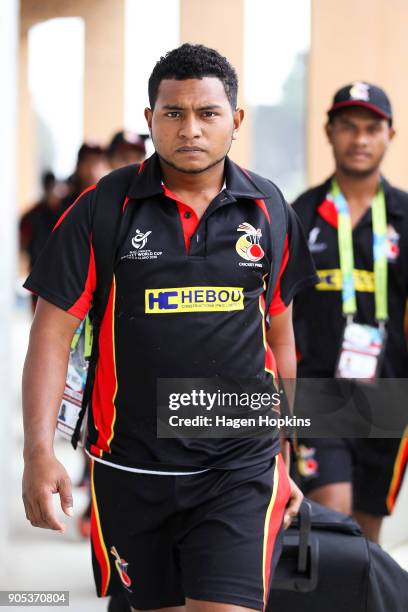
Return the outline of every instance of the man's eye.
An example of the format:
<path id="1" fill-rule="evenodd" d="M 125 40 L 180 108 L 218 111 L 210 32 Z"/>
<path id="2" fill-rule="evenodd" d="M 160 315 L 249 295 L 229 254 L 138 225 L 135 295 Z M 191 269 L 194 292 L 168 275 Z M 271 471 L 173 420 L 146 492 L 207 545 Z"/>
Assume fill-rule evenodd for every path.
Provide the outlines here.
<path id="1" fill-rule="evenodd" d="M 203 114 L 203 116 L 207 118 L 211 118 L 217 116 L 217 113 L 216 113 L 212 111 L 204 111 Z"/>
<path id="2" fill-rule="evenodd" d="M 181 114 L 177 111 L 171 111 L 166 113 L 166 117 L 174 118 L 178 118 L 180 115 Z"/>

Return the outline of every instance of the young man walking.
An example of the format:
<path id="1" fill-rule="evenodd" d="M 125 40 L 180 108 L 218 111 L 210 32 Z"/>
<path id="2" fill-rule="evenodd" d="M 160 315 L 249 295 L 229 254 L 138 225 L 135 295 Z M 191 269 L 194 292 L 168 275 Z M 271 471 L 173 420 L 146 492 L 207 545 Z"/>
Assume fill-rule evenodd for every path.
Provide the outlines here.
<path id="1" fill-rule="evenodd" d="M 122 206 L 124 234 L 119 245 L 108 304 L 100 327 L 98 360 L 88 422 L 87 451 L 92 460 L 92 539 L 94 574 L 99 597 L 122 591 L 133 609 L 232 612 L 241 608 L 260 610 L 265 606 L 278 553 L 282 525 L 287 526 L 299 507 L 302 494 L 287 476 L 277 437 L 161 439 L 156 435 L 156 382 L 163 378 L 252 378 L 271 386 L 278 370 L 283 378 L 296 378 L 291 301 L 298 290 L 315 281 L 314 267 L 297 217 L 289 210 L 287 232 L 279 277 L 269 311 L 270 325 L 266 330 L 265 294 L 271 262 L 274 227 L 267 205 L 275 197 L 287 210 L 281 194 L 274 184 L 241 169 L 226 157 L 245 114 L 236 107 L 237 75 L 227 60 L 213 49 L 185 44 L 158 61 L 149 80 L 150 107 L 144 113 L 157 152 L 136 170 Z M 90 307 L 96 284 L 92 228 L 95 186 L 88 188 L 59 223 L 25 287 L 40 295 L 24 371 L 25 466 L 23 492 L 27 516 L 34 526 L 64 530 L 52 511 L 51 496 L 58 491 L 65 514 L 72 514 L 71 486 L 66 471 L 52 453 L 56 414 L 63 389 L 72 334 Z"/>
<path id="2" fill-rule="evenodd" d="M 311 378 L 343 377 L 372 379 L 376 377 L 401 378 L 408 376 L 408 355 L 404 329 L 404 318 L 408 293 L 408 194 L 391 186 L 381 175 L 380 165 L 394 136 L 393 119 L 390 101 L 382 89 L 364 82 L 356 82 L 338 90 L 328 113 L 326 133 L 333 152 L 335 167 L 334 175 L 320 185 L 301 195 L 293 205 L 309 238 L 309 247 L 313 255 L 320 281 L 315 287 L 302 293 L 295 305 L 294 314 L 296 342 L 300 360 L 298 366 L 299 376 Z M 304 492 L 313 499 L 336 510 L 355 515 L 366 535 L 377 542 L 383 517 L 392 512 L 402 480 L 408 456 L 407 439 L 352 439 L 333 438 L 300 440 L 297 464 Z M 346 333 L 349 345 L 357 335 L 359 341 L 368 334 L 376 341 L 379 352 L 378 360 L 374 360 L 364 347 L 354 352 L 341 350 Z M 392 412 L 392 404 L 383 409 Z"/>

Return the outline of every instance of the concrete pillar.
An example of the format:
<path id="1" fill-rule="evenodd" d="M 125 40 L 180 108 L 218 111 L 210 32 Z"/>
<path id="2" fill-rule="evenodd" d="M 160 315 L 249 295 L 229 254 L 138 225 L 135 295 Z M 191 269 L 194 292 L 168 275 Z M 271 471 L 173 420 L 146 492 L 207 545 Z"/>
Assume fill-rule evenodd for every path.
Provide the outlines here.
<path id="1" fill-rule="evenodd" d="M 24 206 L 26 207 L 31 204 L 35 196 L 36 188 L 38 183 L 37 168 L 35 161 L 35 127 L 34 114 L 28 84 L 28 30 L 21 30 L 20 34 L 18 54 L 19 54 L 19 75 L 18 86 L 19 90 L 18 103 L 18 126 L 17 130 L 18 138 L 19 178 L 17 188 L 17 200 L 20 210 Z"/>
<path id="2" fill-rule="evenodd" d="M 247 114 L 237 139 L 233 144 L 231 151 L 231 157 L 238 163 L 244 167 L 248 167 L 249 152 L 250 117 L 243 98 L 244 62 L 244 0 L 206 0 L 204 6 L 202 0 L 180 0 L 180 42 L 200 43 L 214 48 L 227 57 L 237 71 L 240 85 L 239 89 L 238 104 L 246 110 Z"/>
<path id="3" fill-rule="evenodd" d="M 1 136 L 0 159 L 0 236 L 1 251 L 0 264 L 0 365 L 0 388 L 2 397 L 0 415 L 0 478 L 2 493 L 0 497 L 0 566 L 5 561 L 6 551 L 5 545 L 8 533 L 8 509 L 9 499 L 7 493 L 10 489 L 9 484 L 10 451 L 9 447 L 11 414 L 13 406 L 12 379 L 10 368 L 12 313 L 14 293 L 16 239 L 15 235 L 16 169 L 16 123 L 17 89 L 16 76 L 17 70 L 18 20 L 18 0 L 9 0 L 0 4 L 0 78 L 2 86 L 2 93 L 0 97 L 0 130 Z"/>
<path id="4" fill-rule="evenodd" d="M 326 119 L 326 113 L 334 93 L 339 87 L 355 80 L 367 80 L 384 88 L 390 97 L 394 110 L 397 136 L 391 146 L 384 163 L 384 174 L 397 185 L 408 190 L 406 151 L 408 136 L 408 114 L 405 109 L 408 96 L 408 82 L 404 75 L 404 67 L 408 65 L 408 38 L 406 34 L 408 19 L 408 3 L 404 0 L 345 0 L 312 0 L 312 22 L 308 88 L 308 117 L 307 136 L 308 182 L 313 185 L 329 174 L 333 168 L 331 152 L 323 134 L 322 127 Z"/>
<path id="5" fill-rule="evenodd" d="M 125 0 L 45 0 L 39 2 L 21 0 L 20 25 L 20 52 L 19 123 L 20 127 L 19 148 L 19 166 L 20 170 L 18 196 L 18 202 L 21 210 L 29 204 L 34 196 L 37 179 L 35 175 L 36 168 L 33 162 L 35 147 L 34 125 L 27 81 L 28 66 L 27 39 L 29 29 L 35 24 L 58 17 L 82 17 L 85 22 L 85 55 L 83 132 L 85 140 L 107 141 L 114 131 L 123 127 L 124 117 L 124 47 L 125 43 L 124 16 Z"/>
<path id="6" fill-rule="evenodd" d="M 125 43 L 124 0 L 87 0 L 87 2 L 78 2 L 85 20 L 85 65 L 84 110 L 84 139 L 108 140 L 114 131 L 122 128 L 124 123 L 124 81 Z"/>

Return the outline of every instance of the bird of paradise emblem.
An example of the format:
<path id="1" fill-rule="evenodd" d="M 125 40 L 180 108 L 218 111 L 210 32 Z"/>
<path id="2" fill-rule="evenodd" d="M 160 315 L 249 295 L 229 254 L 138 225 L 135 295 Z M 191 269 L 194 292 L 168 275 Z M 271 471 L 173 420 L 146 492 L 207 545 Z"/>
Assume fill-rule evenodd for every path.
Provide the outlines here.
<path id="1" fill-rule="evenodd" d="M 127 573 L 128 564 L 118 553 L 116 548 L 113 545 L 110 550 L 111 554 L 115 557 L 115 566 L 118 572 L 121 581 L 126 589 L 130 590 L 130 587 L 132 583 L 131 579 Z"/>
<path id="2" fill-rule="evenodd" d="M 262 237 L 262 233 L 261 229 L 255 229 L 251 224 L 244 222 L 239 225 L 237 229 L 238 232 L 243 232 L 243 235 L 236 241 L 236 251 L 242 258 L 248 261 L 256 262 L 263 258 L 264 252 L 260 244 L 260 238 Z"/>

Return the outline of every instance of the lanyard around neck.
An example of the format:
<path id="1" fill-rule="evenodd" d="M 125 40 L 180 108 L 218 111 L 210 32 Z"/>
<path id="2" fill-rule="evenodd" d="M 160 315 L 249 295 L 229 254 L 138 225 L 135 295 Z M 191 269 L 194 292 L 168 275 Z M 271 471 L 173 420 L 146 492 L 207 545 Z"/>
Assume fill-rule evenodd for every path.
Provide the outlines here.
<path id="1" fill-rule="evenodd" d="M 333 178 L 331 189 L 331 195 L 338 213 L 338 243 L 342 281 L 342 290 L 343 312 L 344 316 L 353 316 L 357 311 L 357 306 L 354 275 L 354 260 L 351 219 L 347 202 L 339 187 L 335 178 Z M 387 228 L 385 199 L 383 187 L 380 186 L 373 200 L 371 209 L 372 213 L 373 242 L 374 277 L 375 299 L 375 315 L 377 321 L 386 321 L 388 317 L 387 288 L 387 277 L 388 269 L 386 251 L 386 228 Z"/>

